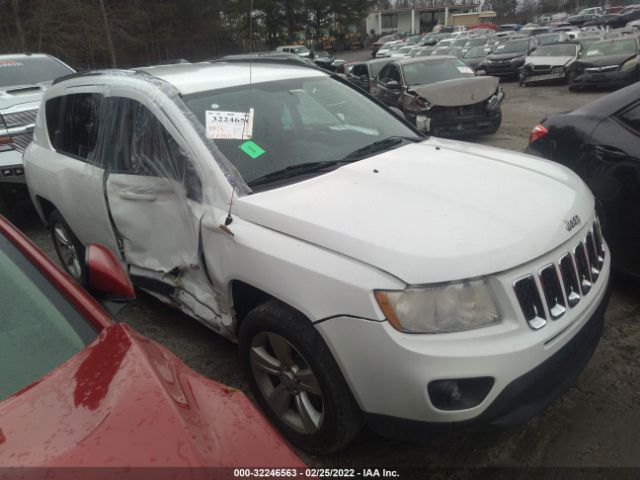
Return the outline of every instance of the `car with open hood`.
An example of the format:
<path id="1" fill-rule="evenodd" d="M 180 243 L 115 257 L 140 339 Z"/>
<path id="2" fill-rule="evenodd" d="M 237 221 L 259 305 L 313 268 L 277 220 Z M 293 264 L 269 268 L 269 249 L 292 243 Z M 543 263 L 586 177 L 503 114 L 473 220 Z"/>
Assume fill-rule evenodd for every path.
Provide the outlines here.
<path id="1" fill-rule="evenodd" d="M 520 85 L 526 85 L 541 82 L 568 82 L 575 76 L 574 65 L 578 58 L 578 54 L 580 49 L 580 45 L 573 43 L 559 43 L 557 44 L 545 45 L 537 47 L 532 53 L 525 58 L 525 62 L 523 66 L 520 70 Z"/>
<path id="2" fill-rule="evenodd" d="M 429 57 L 421 57 L 391 62 L 380 71 L 377 85 L 374 95 L 389 106 L 401 108 L 408 120 L 423 132 L 438 136 L 451 137 L 470 136 L 497 132 L 502 121 L 501 106 L 504 94 L 496 77 L 477 77 L 475 72 L 461 60 L 455 57 L 434 55 Z"/>
<path id="3" fill-rule="evenodd" d="M 619 88 L 640 80 L 640 39 L 636 36 L 624 36 L 622 37 L 591 42 L 581 54 L 580 58 L 575 64 L 575 73 L 572 77 L 569 86 L 570 90 L 575 91 L 587 88 L 599 87 L 604 88 Z"/>
<path id="4" fill-rule="evenodd" d="M 128 269 L 133 284 L 239 344 L 241 362 L 256 401 L 289 441 L 311 452 L 327 453 L 345 446 L 365 425 L 385 435 L 432 435 L 433 428 L 467 428 L 474 424 L 517 424 L 538 413 L 570 386 L 589 360 L 600 336 L 607 299 L 610 255 L 599 233 L 593 196 L 580 178 L 564 167 L 511 151 L 424 136 L 414 125 L 343 78 L 310 66 L 265 61 L 259 63 L 218 61 L 120 71 L 90 72 L 58 82 L 45 93 L 34 138 L 24 155 L 27 182 L 37 211 L 48 226 L 69 273 L 81 282 L 85 249 L 93 241 L 107 246 Z M 479 102 L 486 113 L 485 95 L 499 103 L 496 78 L 475 78 L 469 68 L 453 57 L 433 70 L 452 67 L 465 78 L 453 79 L 454 91 L 444 82 L 425 85 L 422 67 L 402 73 L 430 100 L 472 100 L 451 110 L 424 104 L 419 108 L 457 115 Z"/>
<path id="5" fill-rule="evenodd" d="M 487 57 L 479 64 L 478 68 L 484 70 L 487 75 L 514 79 L 519 77 L 519 71 L 525 62 L 525 58 L 536 48 L 537 43 L 533 36 L 528 38 L 513 40 L 497 45 Z"/>
<path id="6" fill-rule="evenodd" d="M 618 269 L 640 278 L 640 167 L 640 83 L 635 83 L 570 112 L 547 115 L 531 132 L 527 152 L 559 163 L 573 170 L 588 184 L 598 201 L 598 207 L 603 223 L 603 231 L 611 248 L 613 265 Z"/>
<path id="7" fill-rule="evenodd" d="M 174 474 L 178 469 L 182 477 L 197 478 L 206 470 L 223 467 L 301 469 L 305 466 L 247 397 L 242 392 L 205 378 L 193 371 L 161 345 L 137 333 L 126 324 L 116 323 L 105 309 L 46 255 L 0 215 L 0 297 L 4 303 L 0 331 L 0 459 L 4 477 L 85 479 L 100 468 L 112 478 L 143 478 L 143 470 L 167 468 Z M 114 253 L 100 245 L 87 245 L 85 266 L 88 287 L 95 296 L 113 305 L 133 299 L 134 289 Z M 170 478 L 157 471 L 153 478 Z"/>
<path id="8" fill-rule="evenodd" d="M 47 88 L 55 78 L 76 72 L 59 60 L 49 55 L 39 54 L 0 54 L 0 214 L 9 214 L 17 202 L 29 198 L 25 187 L 24 172 L 22 164 L 22 155 L 27 145 L 31 142 L 37 110 L 43 95 Z"/>

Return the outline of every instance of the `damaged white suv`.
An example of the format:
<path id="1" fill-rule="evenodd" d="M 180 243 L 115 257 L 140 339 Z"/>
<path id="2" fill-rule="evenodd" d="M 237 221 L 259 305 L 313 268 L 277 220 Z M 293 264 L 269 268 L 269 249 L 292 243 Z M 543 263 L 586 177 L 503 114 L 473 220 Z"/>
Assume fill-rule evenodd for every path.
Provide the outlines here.
<path id="1" fill-rule="evenodd" d="M 24 157 L 28 185 L 38 211 L 51 229 L 55 246 L 67 271 L 83 282 L 84 246 L 91 241 L 108 245 L 126 263 L 134 284 L 238 343 L 254 395 L 267 414 L 293 443 L 312 452 L 327 453 L 347 444 L 365 423 L 385 435 L 424 436 L 438 428 L 468 427 L 478 423 L 515 424 L 540 411 L 570 385 L 589 360 L 601 335 L 610 267 L 608 251 L 595 216 L 594 199 L 583 181 L 563 166 L 508 151 L 422 136 L 408 123 L 348 83 L 314 68 L 267 60 L 250 65 L 242 60 L 82 74 L 49 87 L 38 115 L 34 139 Z"/>

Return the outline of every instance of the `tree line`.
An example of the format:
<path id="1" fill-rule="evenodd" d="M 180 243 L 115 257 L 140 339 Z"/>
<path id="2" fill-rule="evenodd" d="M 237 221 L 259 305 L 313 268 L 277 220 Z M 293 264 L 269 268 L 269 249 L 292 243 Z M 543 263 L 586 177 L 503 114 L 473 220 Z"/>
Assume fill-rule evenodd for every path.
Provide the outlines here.
<path id="1" fill-rule="evenodd" d="M 310 46 L 321 46 L 323 38 L 330 37 L 334 39 L 363 30 L 364 20 L 376 0 L 253 0 L 253 11 L 250 0 L 0 0 L 0 52 L 43 52 L 52 54 L 78 69 L 143 66 L 181 58 L 196 61 L 232 53 L 270 49 L 282 43 L 304 43 Z"/>

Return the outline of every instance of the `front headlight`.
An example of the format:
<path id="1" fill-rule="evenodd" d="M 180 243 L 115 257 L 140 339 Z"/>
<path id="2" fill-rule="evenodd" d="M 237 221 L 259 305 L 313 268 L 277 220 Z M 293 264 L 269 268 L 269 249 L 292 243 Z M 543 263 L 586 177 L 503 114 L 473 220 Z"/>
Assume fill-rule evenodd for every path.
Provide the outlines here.
<path id="1" fill-rule="evenodd" d="M 375 291 L 375 297 L 381 309 L 392 326 L 400 331 L 408 333 L 444 333 L 468 330 L 495 324 L 501 322 L 501 317 L 493 298 L 491 290 L 486 280 L 472 280 L 422 288 L 410 288 L 400 291 Z"/>
<path id="2" fill-rule="evenodd" d="M 524 63 L 525 59 L 524 55 L 519 57 L 516 57 L 510 60 L 510 62 L 515 64 L 520 63 Z"/>
<path id="3" fill-rule="evenodd" d="M 632 58 L 624 63 L 621 68 L 621 71 L 628 71 L 634 69 L 638 65 L 638 61 L 636 58 Z"/>

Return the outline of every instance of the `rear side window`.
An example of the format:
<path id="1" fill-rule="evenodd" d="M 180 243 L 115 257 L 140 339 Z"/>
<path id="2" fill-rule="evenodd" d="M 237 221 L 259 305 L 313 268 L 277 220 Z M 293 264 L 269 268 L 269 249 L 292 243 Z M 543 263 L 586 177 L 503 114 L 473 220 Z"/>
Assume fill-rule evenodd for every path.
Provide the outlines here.
<path id="1" fill-rule="evenodd" d="M 90 93 L 68 95 L 48 100 L 46 104 L 46 113 L 47 129 L 51 143 L 56 151 L 83 160 L 87 159 L 95 150 L 98 136 L 99 112 L 103 98 L 102 94 Z"/>
<path id="2" fill-rule="evenodd" d="M 620 119 L 627 125 L 640 134 L 640 103 L 637 104 L 624 112 L 620 115 Z"/>

